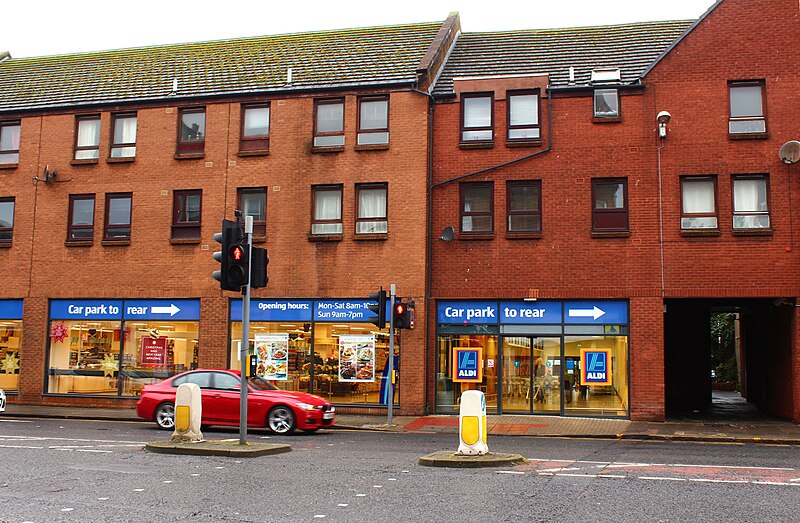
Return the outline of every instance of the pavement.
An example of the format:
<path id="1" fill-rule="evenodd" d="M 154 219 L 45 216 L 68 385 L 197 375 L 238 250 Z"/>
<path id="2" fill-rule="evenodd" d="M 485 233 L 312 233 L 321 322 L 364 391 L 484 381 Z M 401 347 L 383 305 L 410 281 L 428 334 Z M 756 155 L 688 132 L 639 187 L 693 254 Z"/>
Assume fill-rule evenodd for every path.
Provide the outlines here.
<path id="1" fill-rule="evenodd" d="M 518 436 L 691 441 L 726 442 L 800 445 L 800 424 L 760 416 L 742 417 L 731 415 L 726 417 L 697 415 L 696 417 L 660 422 L 537 415 L 488 415 L 487 422 L 489 435 Z M 387 417 L 349 414 L 338 412 L 334 428 L 343 429 L 428 433 L 458 433 L 458 415 L 405 416 L 394 416 L 391 425 L 387 424 Z M 5 413 L 0 415 L 18 418 L 42 418 L 117 421 L 142 421 L 133 409 L 71 407 L 9 404 Z"/>

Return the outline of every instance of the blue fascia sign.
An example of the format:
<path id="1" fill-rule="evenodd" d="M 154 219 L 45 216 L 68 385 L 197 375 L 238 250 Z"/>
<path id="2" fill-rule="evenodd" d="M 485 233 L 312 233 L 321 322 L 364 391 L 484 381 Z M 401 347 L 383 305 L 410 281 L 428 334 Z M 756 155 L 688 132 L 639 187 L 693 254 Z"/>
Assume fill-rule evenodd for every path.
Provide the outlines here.
<path id="1" fill-rule="evenodd" d="M 196 321 L 200 319 L 200 301 L 196 299 L 158 299 L 110 300 L 78 299 L 56 299 L 50 301 L 50 318 L 54 319 L 133 320 L 173 320 Z"/>
<path id="2" fill-rule="evenodd" d="M 335 300 L 319 300 L 314 302 L 314 321 L 325 322 L 370 322 L 375 318 L 375 314 L 367 308 L 367 304 L 374 303 L 367 300 L 363 300 L 337 299 Z M 387 316 L 391 312 L 387 310 Z"/>
<path id="3" fill-rule="evenodd" d="M 507 324 L 560 324 L 562 319 L 562 313 L 561 302 L 555 301 L 538 301 L 534 302 L 500 302 L 500 323 Z"/>
<path id="4" fill-rule="evenodd" d="M 629 322 L 628 315 L 628 303 L 625 301 L 576 301 L 572 302 L 564 302 L 564 324 L 586 324 L 609 325 L 626 324 Z"/>
<path id="5" fill-rule="evenodd" d="M 300 322 L 310 322 L 312 317 L 312 300 L 268 299 L 252 299 L 250 306 L 250 321 Z M 242 300 L 232 300 L 230 303 L 230 321 L 238 322 L 242 322 Z"/>
<path id="6" fill-rule="evenodd" d="M 497 324 L 499 320 L 498 306 L 497 302 L 440 301 L 438 304 L 438 323 L 457 324 Z"/>
<path id="7" fill-rule="evenodd" d="M 0 319 L 9 320 L 21 320 L 23 311 L 23 299 L 0 299 Z"/>

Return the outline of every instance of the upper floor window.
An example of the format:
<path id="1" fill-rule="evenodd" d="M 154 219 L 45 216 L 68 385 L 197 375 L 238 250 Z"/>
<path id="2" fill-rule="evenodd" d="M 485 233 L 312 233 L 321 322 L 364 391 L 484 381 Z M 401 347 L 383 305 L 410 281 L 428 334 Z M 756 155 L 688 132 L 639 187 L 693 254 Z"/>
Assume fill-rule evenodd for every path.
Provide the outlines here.
<path id="1" fill-rule="evenodd" d="M 539 115 L 539 96 L 538 91 L 522 91 L 508 93 L 508 133 L 507 137 L 508 141 L 521 141 L 536 140 L 541 138 Z"/>
<path id="2" fill-rule="evenodd" d="M 78 116 L 76 119 L 76 134 L 75 151 L 74 160 L 93 160 L 99 158 L 100 128 L 101 122 L 99 114 L 89 116 Z"/>
<path id="3" fill-rule="evenodd" d="M 345 141 L 344 130 L 344 98 L 333 99 L 315 100 L 314 147 L 339 147 L 344 146 Z"/>
<path id="4" fill-rule="evenodd" d="M 508 232 L 515 233 L 540 233 L 542 229 L 541 196 L 541 181 L 537 180 L 527 181 L 507 181 L 507 222 Z"/>
<path id="5" fill-rule="evenodd" d="M 619 97 L 619 93 L 617 89 L 594 89 L 594 118 L 617 118 L 620 116 Z"/>
<path id="6" fill-rule="evenodd" d="M 359 184 L 356 186 L 357 198 L 357 205 L 356 234 L 376 234 L 388 232 L 387 215 L 387 198 L 388 186 L 384 183 L 377 184 Z"/>
<path id="7" fill-rule="evenodd" d="M 185 155 L 204 154 L 204 149 L 205 131 L 206 115 L 205 108 L 185 108 L 179 110 L 179 135 L 177 147 L 177 155 Z"/>
<path id="8" fill-rule="evenodd" d="M 202 194 L 202 190 L 175 190 L 173 193 L 173 206 L 172 239 L 199 239 L 201 234 Z"/>
<path id="9" fill-rule="evenodd" d="M 760 134 L 766 132 L 766 125 L 763 101 L 764 82 L 729 82 L 730 103 L 729 134 Z"/>
<path id="10" fill-rule="evenodd" d="M 485 182 L 467 182 L 461 184 L 461 233 L 481 233 L 493 231 L 493 184 Z"/>
<path id="11" fill-rule="evenodd" d="M 262 104 L 242 105 L 242 121 L 240 147 L 240 152 L 265 152 L 269 150 L 270 125 L 270 104 Z"/>
<path id="12" fill-rule="evenodd" d="M 19 160 L 20 130 L 20 121 L 7 121 L 5 122 L 0 122 L 0 165 L 7 164 L 17 164 Z"/>
<path id="13" fill-rule="evenodd" d="M 768 177 L 764 175 L 738 175 L 733 177 L 733 229 L 766 229 L 770 227 L 770 220 L 768 208 Z"/>
<path id="14" fill-rule="evenodd" d="M 112 115 L 112 129 L 111 158 L 134 158 L 136 154 L 137 113 L 118 113 Z"/>
<path id="15" fill-rule="evenodd" d="M 242 212 L 244 216 L 253 216 L 253 237 L 266 238 L 266 188 L 262 187 L 256 187 L 254 188 L 238 188 L 238 207 Z"/>
<path id="16" fill-rule="evenodd" d="M 389 131 L 388 110 L 389 100 L 388 96 L 359 98 L 358 129 L 357 145 L 389 144 Z"/>
<path id="17" fill-rule="evenodd" d="M 592 230 L 596 232 L 619 232 L 628 231 L 629 224 L 627 186 L 627 179 L 601 178 L 592 179 L 593 214 L 592 219 Z"/>
<path id="18" fill-rule="evenodd" d="M 681 198 L 682 202 L 681 229 L 685 230 L 694 229 L 717 229 L 718 223 L 716 200 L 716 177 L 706 176 L 683 176 L 681 180 Z"/>
<path id="19" fill-rule="evenodd" d="M 69 217 L 67 237 L 67 241 L 92 241 L 94 232 L 94 220 L 95 198 L 95 194 L 69 195 Z"/>
<path id="20" fill-rule="evenodd" d="M 106 196 L 104 240 L 129 240 L 131 236 L 132 193 L 108 193 Z"/>
<path id="21" fill-rule="evenodd" d="M 488 142 L 493 141 L 493 98 L 491 94 L 463 94 L 461 108 L 461 142 L 474 142 L 479 141 Z"/>
<path id="22" fill-rule="evenodd" d="M 14 213 L 15 207 L 15 201 L 14 197 L 4 197 L 0 199 L 0 244 L 10 244 L 13 239 Z"/>
<path id="23" fill-rule="evenodd" d="M 312 197 L 313 213 L 311 233 L 314 235 L 338 235 L 342 234 L 342 185 L 320 185 L 312 187 Z"/>

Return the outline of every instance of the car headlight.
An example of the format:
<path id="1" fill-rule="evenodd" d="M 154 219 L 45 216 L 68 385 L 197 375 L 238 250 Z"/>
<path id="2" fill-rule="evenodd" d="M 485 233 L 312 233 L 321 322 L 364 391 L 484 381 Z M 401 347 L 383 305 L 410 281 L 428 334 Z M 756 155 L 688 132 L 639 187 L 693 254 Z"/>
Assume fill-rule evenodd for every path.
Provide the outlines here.
<path id="1" fill-rule="evenodd" d="M 297 403 L 296 405 L 301 409 L 303 410 L 312 411 L 321 408 L 321 407 L 305 403 Z"/>

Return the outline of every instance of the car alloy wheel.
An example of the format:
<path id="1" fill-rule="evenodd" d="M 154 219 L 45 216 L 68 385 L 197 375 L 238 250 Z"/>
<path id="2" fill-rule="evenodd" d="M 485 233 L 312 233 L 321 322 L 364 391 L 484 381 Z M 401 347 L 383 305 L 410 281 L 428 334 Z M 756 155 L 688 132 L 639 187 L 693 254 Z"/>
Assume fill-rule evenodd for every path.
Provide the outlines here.
<path id="1" fill-rule="evenodd" d="M 166 430 L 173 429 L 175 424 L 174 419 L 175 410 L 173 403 L 162 403 L 157 409 L 155 415 L 155 421 L 159 427 Z"/>
<path id="2" fill-rule="evenodd" d="M 268 424 L 270 429 L 277 434 L 288 434 L 295 428 L 295 416 L 291 409 L 286 406 L 280 405 L 270 409 L 268 416 Z"/>

